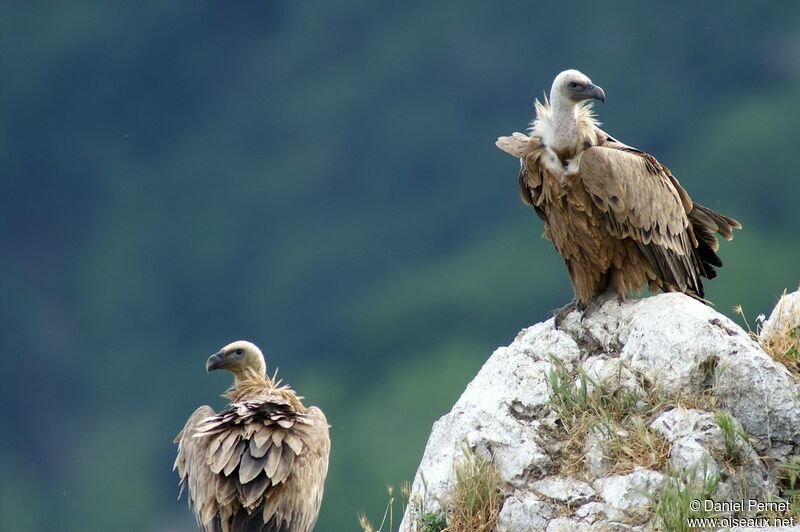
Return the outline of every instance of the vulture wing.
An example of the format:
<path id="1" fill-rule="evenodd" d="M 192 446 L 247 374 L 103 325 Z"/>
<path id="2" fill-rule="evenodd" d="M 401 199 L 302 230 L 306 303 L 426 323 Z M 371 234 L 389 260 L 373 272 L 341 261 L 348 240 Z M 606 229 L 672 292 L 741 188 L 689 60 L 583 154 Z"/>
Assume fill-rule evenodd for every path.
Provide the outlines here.
<path id="1" fill-rule="evenodd" d="M 702 298 L 704 294 L 700 276 L 713 276 L 713 268 L 707 271 L 706 262 L 697 249 L 698 245 L 690 219 L 690 214 L 695 208 L 688 195 L 668 169 L 651 156 L 640 151 L 618 143 L 609 138 L 610 146 L 599 146 L 588 148 L 582 153 L 579 169 L 579 175 L 594 204 L 604 216 L 608 232 L 620 239 L 630 238 L 635 242 L 657 274 L 662 287 L 669 286 Z M 718 265 L 719 260 L 713 252 L 712 264 Z"/>
<path id="2" fill-rule="evenodd" d="M 496 142 L 496 146 L 503 151 L 520 159 L 520 168 L 518 180 L 518 190 L 521 200 L 527 205 L 533 207 L 538 217 L 546 222 L 546 215 L 539 205 L 539 198 L 541 193 L 542 177 L 537 173 L 531 172 L 531 168 L 538 168 L 538 161 L 544 152 L 544 147 L 538 137 L 530 137 L 522 133 L 516 132 L 509 136 L 499 137 Z"/>
<path id="3" fill-rule="evenodd" d="M 541 145 L 539 137 L 531 137 L 519 132 L 515 132 L 510 136 L 502 136 L 497 138 L 496 146 L 503 151 L 513 156 L 521 159 L 525 157 L 532 149 Z"/>
<path id="4" fill-rule="evenodd" d="M 189 486 L 189 504 L 195 514 L 199 526 L 206 532 L 216 532 L 221 531 L 219 520 L 215 519 L 218 513 L 218 479 L 205 464 L 208 444 L 208 440 L 192 438 L 197 428 L 205 419 L 215 415 L 214 410 L 208 406 L 200 406 L 190 417 L 182 430 L 175 438 L 174 442 L 179 444 L 177 457 L 173 469 L 177 469 L 180 480 L 180 497 L 185 487 Z"/>
<path id="5" fill-rule="evenodd" d="M 202 442 L 205 451 L 192 466 L 217 479 L 216 499 L 221 508 L 221 520 L 225 523 L 232 517 L 232 530 L 255 530 L 264 531 L 293 530 L 304 531 L 313 528 L 322 495 L 322 486 L 327 469 L 329 450 L 328 425 L 321 411 L 313 407 L 303 412 L 297 411 L 278 393 L 268 393 L 261 396 L 232 403 L 225 410 L 207 417 L 195 427 L 192 439 Z M 297 511 L 316 499 L 316 512 Z M 292 474 L 302 478 L 305 482 L 292 482 L 289 491 L 286 482 Z M 302 486 L 307 486 L 319 493 L 309 493 Z M 310 522 L 297 524 L 297 520 Z"/>

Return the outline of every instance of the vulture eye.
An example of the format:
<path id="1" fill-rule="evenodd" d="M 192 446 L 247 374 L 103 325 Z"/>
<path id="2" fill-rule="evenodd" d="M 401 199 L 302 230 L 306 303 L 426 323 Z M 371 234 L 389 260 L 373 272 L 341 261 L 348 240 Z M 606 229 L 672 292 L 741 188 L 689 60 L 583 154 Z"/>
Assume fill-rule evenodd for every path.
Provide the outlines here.
<path id="1" fill-rule="evenodd" d="M 576 88 L 578 87 L 578 83 L 573 81 L 574 82 L 570 82 L 569 86 L 572 88 Z"/>
<path id="2" fill-rule="evenodd" d="M 236 348 L 235 354 L 237 355 L 241 355 L 243 353 L 243 349 L 239 348 L 237 350 Z"/>

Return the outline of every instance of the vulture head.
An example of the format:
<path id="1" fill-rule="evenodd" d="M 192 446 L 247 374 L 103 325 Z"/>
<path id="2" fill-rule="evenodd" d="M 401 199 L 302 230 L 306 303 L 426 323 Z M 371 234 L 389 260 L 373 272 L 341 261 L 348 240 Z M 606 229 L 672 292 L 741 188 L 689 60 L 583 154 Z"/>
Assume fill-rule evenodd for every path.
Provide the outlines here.
<path id="1" fill-rule="evenodd" d="M 215 370 L 222 369 L 232 372 L 236 378 L 240 378 L 246 375 L 249 370 L 257 374 L 263 376 L 266 371 L 266 365 L 264 357 L 261 351 L 257 346 L 250 342 L 240 340 L 227 345 L 208 358 L 206 366 L 208 372 Z"/>
<path id="2" fill-rule="evenodd" d="M 593 84 L 587 76 L 577 70 L 572 69 L 561 72 L 554 80 L 551 88 L 550 97 L 551 103 L 565 104 L 571 106 L 584 101 L 598 100 L 605 102 L 605 95 L 602 88 Z"/>

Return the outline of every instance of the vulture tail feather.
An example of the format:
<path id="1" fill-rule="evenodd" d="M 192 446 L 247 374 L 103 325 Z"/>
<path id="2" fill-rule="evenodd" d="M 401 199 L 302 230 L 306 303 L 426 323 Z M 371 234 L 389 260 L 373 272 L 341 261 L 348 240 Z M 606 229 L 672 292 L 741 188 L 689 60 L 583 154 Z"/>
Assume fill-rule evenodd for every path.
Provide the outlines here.
<path id="1" fill-rule="evenodd" d="M 732 218 L 728 217 L 694 202 L 694 207 L 693 211 L 697 210 L 711 218 L 715 222 L 717 227 L 716 231 L 724 238 L 727 240 L 731 240 L 733 238 L 732 229 L 742 229 L 741 223 Z"/>

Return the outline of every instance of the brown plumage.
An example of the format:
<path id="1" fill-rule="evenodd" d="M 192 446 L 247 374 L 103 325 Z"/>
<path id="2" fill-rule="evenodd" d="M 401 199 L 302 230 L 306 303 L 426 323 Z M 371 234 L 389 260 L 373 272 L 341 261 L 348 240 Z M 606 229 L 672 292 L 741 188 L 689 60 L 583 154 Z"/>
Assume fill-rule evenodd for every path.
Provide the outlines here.
<path id="1" fill-rule="evenodd" d="M 224 395 L 231 403 L 218 413 L 203 405 L 193 413 L 175 440 L 179 447 L 174 467 L 179 472 L 181 491 L 188 486 L 190 503 L 201 529 L 208 532 L 249 531 L 276 532 L 307 532 L 313 529 L 319 512 L 328 465 L 330 442 L 326 417 L 318 407 L 304 407 L 299 396 L 290 388 L 266 375 L 266 365 L 260 349 L 250 342 L 240 341 L 228 345 L 207 360 L 207 370 L 226 369 L 234 374 L 234 384 Z"/>
<path id="2" fill-rule="evenodd" d="M 519 133 L 497 139 L 497 147 L 520 159 L 519 190 L 522 201 L 533 207 L 545 224 L 544 237 L 550 239 L 566 264 L 579 306 L 585 307 L 595 296 L 612 289 L 623 298 L 642 289 L 647 284 L 651 290 L 679 291 L 700 299 L 705 298 L 701 277 L 712 279 L 722 263 L 716 253 L 719 246 L 715 233 L 730 241 L 733 228 L 742 228 L 738 222 L 693 202 L 669 170 L 651 155 L 621 143 L 600 129 L 593 117 L 590 105 L 594 99 L 605 101 L 605 92 L 579 71 L 567 70 L 554 79 L 549 101 L 536 102 L 536 117 L 529 136 Z"/>

